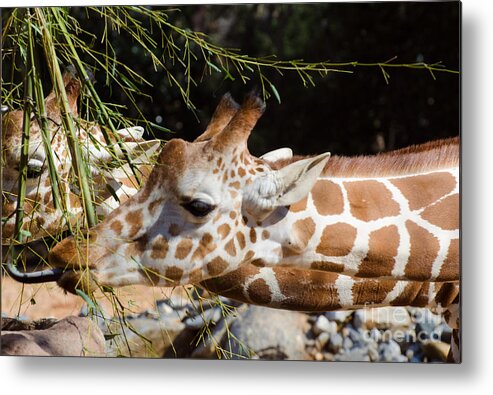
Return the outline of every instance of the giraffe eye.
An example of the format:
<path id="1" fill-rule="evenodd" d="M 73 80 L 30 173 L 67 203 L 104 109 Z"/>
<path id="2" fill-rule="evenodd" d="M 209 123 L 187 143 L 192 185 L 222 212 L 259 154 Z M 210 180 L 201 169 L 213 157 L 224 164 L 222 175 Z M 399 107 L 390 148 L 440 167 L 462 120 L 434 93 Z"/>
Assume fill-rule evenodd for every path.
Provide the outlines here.
<path id="1" fill-rule="evenodd" d="M 193 215 L 197 217 L 203 217 L 210 213 L 215 207 L 215 206 L 206 202 L 201 200 L 196 199 L 184 204 L 183 203 L 183 207 Z"/>
<path id="2" fill-rule="evenodd" d="M 36 159 L 32 159 L 28 161 L 27 168 L 27 178 L 31 179 L 39 177 L 42 173 L 44 169 L 43 168 L 43 162 L 40 161 Z"/>

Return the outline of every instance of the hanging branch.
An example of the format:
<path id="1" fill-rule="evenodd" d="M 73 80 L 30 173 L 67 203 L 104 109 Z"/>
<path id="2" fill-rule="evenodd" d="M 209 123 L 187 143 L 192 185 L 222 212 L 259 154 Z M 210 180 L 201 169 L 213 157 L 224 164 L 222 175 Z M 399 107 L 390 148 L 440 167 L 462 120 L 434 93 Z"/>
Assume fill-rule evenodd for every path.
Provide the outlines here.
<path id="1" fill-rule="evenodd" d="M 62 119 L 62 123 L 66 132 L 68 144 L 72 159 L 73 166 L 79 185 L 81 191 L 86 220 L 89 227 L 95 226 L 97 222 L 97 217 L 92 201 L 90 188 L 88 182 L 88 176 L 86 167 L 83 159 L 79 142 L 77 136 L 75 123 L 71 112 L 60 69 L 57 58 L 56 50 L 42 9 L 36 7 L 35 11 L 41 30 L 44 44 L 43 46 L 48 63 L 49 69 L 58 101 Z"/>

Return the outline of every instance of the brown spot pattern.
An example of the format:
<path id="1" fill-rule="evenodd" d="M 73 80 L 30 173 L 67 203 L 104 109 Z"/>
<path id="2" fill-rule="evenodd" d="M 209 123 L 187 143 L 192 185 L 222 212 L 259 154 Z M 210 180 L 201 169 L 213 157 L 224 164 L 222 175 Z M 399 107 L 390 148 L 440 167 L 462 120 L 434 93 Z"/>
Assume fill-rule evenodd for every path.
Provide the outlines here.
<path id="1" fill-rule="evenodd" d="M 301 219 L 295 222 L 293 226 L 293 232 L 296 238 L 296 244 L 297 248 L 302 249 L 306 248 L 308 243 L 312 237 L 315 231 L 316 224 L 312 218 L 304 218 L 306 219 Z"/>
<path id="2" fill-rule="evenodd" d="M 214 277 L 222 273 L 227 269 L 228 265 L 228 264 L 225 260 L 220 257 L 216 257 L 207 264 L 207 269 L 210 276 Z"/>
<path id="3" fill-rule="evenodd" d="M 201 281 L 202 281 L 203 276 L 202 269 L 200 268 L 199 268 L 192 270 L 189 274 L 189 283 L 191 284 L 195 284 Z"/>
<path id="4" fill-rule="evenodd" d="M 207 233 L 205 234 L 204 234 L 199 242 L 199 244 L 192 257 L 192 262 L 200 262 L 211 252 L 216 249 L 216 245 L 213 241 L 213 238 L 211 234 Z"/>
<path id="5" fill-rule="evenodd" d="M 436 283 L 436 287 L 439 287 L 439 289 L 436 293 L 435 302 L 443 307 L 451 306 L 457 297 L 459 293 L 459 287 L 456 283 L 448 282 L 443 283 Z"/>
<path id="6" fill-rule="evenodd" d="M 366 180 L 362 181 L 353 181 L 344 183 L 347 192 L 351 213 L 354 217 L 363 221 L 369 221 L 390 216 L 397 216 L 400 212 L 400 206 L 393 200 L 391 192 L 380 182 L 372 180 Z"/>
<path id="7" fill-rule="evenodd" d="M 154 259 L 164 259 L 166 256 L 169 248 L 168 241 L 164 236 L 160 235 L 159 235 L 152 241 L 152 245 L 151 258 Z"/>
<path id="8" fill-rule="evenodd" d="M 193 245 L 193 240 L 187 238 L 182 240 L 178 243 L 175 253 L 175 258 L 180 259 L 185 259 L 190 253 L 192 249 Z"/>
<path id="9" fill-rule="evenodd" d="M 436 172 L 428 174 L 406 177 L 392 180 L 391 182 L 397 187 L 408 201 L 410 210 L 416 210 L 428 206 L 443 196 L 449 193 L 455 188 L 456 182 L 455 178 L 450 173 L 444 172 Z"/>
<path id="10" fill-rule="evenodd" d="M 425 229 L 413 222 L 408 220 L 405 224 L 410 236 L 411 249 L 409 258 L 405 268 L 405 277 L 409 280 L 416 280 L 421 281 L 430 279 L 431 275 L 432 264 L 437 256 L 439 249 L 439 242 L 435 236 Z"/>
<path id="11" fill-rule="evenodd" d="M 292 212 L 298 212 L 306 210 L 308 197 L 305 197 L 305 198 L 291 205 L 289 209 Z"/>
<path id="12" fill-rule="evenodd" d="M 343 271 L 344 267 L 344 265 L 339 263 L 336 263 L 328 261 L 316 261 L 311 264 L 311 269 L 316 270 L 328 272 L 339 273 Z"/>
<path id="13" fill-rule="evenodd" d="M 344 209 L 343 195 L 340 187 L 333 182 L 326 180 L 319 180 L 314 186 L 311 192 L 312 194 L 313 202 L 317 211 L 321 215 L 334 215 L 341 214 Z"/>
<path id="14" fill-rule="evenodd" d="M 255 228 L 251 227 L 253 228 L 250 228 L 249 235 L 251 243 L 256 243 L 257 239 L 257 236 Z"/>
<path id="15" fill-rule="evenodd" d="M 223 240 L 227 237 L 231 230 L 231 229 L 230 225 L 225 223 L 225 224 L 220 225 L 218 228 L 218 235 L 220 236 L 221 240 Z"/>
<path id="16" fill-rule="evenodd" d="M 423 211 L 421 217 L 431 223 L 445 230 L 454 230 L 459 228 L 459 194 L 454 194 L 427 208 Z"/>
<path id="17" fill-rule="evenodd" d="M 262 239 L 265 240 L 269 239 L 270 235 L 269 231 L 265 230 L 263 230 L 262 233 Z"/>
<path id="18" fill-rule="evenodd" d="M 283 308 L 300 311 L 323 311 L 334 310 L 340 308 L 339 299 L 337 289 L 334 284 L 337 279 L 337 275 L 333 273 L 324 273 L 316 271 L 309 271 L 285 267 L 277 267 L 273 269 L 281 292 L 285 296 L 285 300 L 281 304 Z"/>
<path id="19" fill-rule="evenodd" d="M 342 223 L 337 223 L 335 224 L 326 226 L 321 237 L 320 243 L 317 247 L 316 252 L 328 256 L 345 256 L 351 251 L 357 234 L 357 229 L 348 224 Z"/>
<path id="20" fill-rule="evenodd" d="M 447 255 L 443 263 L 437 280 L 442 281 L 458 281 L 460 276 L 460 270 L 459 263 L 460 259 L 459 248 L 459 239 L 453 239 L 450 243 L 448 250 Z"/>
<path id="21" fill-rule="evenodd" d="M 237 232 L 236 237 L 237 238 L 239 247 L 241 250 L 245 248 L 246 244 L 245 237 L 243 233 L 241 232 Z"/>
<path id="22" fill-rule="evenodd" d="M 400 238 L 397 226 L 393 225 L 390 225 L 371 232 L 369 236 L 369 249 L 367 254 L 360 264 L 357 276 L 362 277 L 377 277 L 390 276 L 395 264 L 395 258 L 398 250 Z"/>
<path id="23" fill-rule="evenodd" d="M 176 266 L 172 266 L 167 268 L 165 272 L 165 276 L 166 280 L 178 283 L 181 279 L 183 275 L 183 269 L 180 268 Z"/>
<path id="24" fill-rule="evenodd" d="M 377 304 L 383 302 L 389 292 L 395 287 L 396 281 L 392 280 L 373 280 L 368 279 L 361 281 L 356 281 L 354 284 L 352 289 L 353 293 L 353 303 L 357 305 L 366 305 L 374 303 Z"/>
<path id="25" fill-rule="evenodd" d="M 120 235 L 122 231 L 123 227 L 122 223 L 118 220 L 115 220 L 110 223 L 110 228 L 118 235 Z"/>
<path id="26" fill-rule="evenodd" d="M 142 227 L 143 218 L 142 209 L 137 209 L 137 210 L 129 212 L 125 217 L 126 224 L 127 223 L 130 227 L 130 229 L 128 233 L 128 237 L 133 238 Z"/>
<path id="27" fill-rule="evenodd" d="M 232 256 L 236 256 L 236 248 L 234 242 L 234 238 L 233 238 L 228 241 L 225 246 L 225 250 L 228 254 Z"/>
<path id="28" fill-rule="evenodd" d="M 415 282 L 408 282 L 404 288 L 398 296 L 392 300 L 390 304 L 393 306 L 404 306 L 411 305 L 416 298 L 421 289 L 423 283 Z"/>
<path id="29" fill-rule="evenodd" d="M 248 262 L 249 261 L 253 258 L 255 254 L 254 251 L 250 250 L 249 250 L 245 256 L 244 261 L 244 262 Z"/>
<path id="30" fill-rule="evenodd" d="M 248 292 L 249 296 L 253 303 L 261 305 L 265 305 L 271 302 L 272 297 L 270 289 L 268 285 L 264 279 L 258 278 L 251 283 L 248 288 Z"/>

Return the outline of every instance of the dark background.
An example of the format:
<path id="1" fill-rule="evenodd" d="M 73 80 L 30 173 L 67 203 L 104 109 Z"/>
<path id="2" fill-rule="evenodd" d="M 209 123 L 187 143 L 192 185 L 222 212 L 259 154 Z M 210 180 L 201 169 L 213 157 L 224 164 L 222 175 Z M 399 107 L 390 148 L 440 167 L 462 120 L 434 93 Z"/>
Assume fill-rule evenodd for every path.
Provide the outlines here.
<path id="1" fill-rule="evenodd" d="M 383 62 L 394 57 L 396 63 L 441 62 L 449 69 L 460 70 L 460 2 L 396 2 L 392 3 L 265 4 L 177 6 L 181 12 L 169 12 L 169 20 L 175 25 L 206 33 L 211 41 L 224 47 L 235 48 L 251 56 L 267 56 L 275 54 L 279 59 L 302 59 L 315 62 L 325 60 L 336 62 L 356 61 L 363 62 Z M 258 154 L 283 146 L 292 147 L 299 155 L 329 151 L 335 154 L 360 154 L 377 152 L 460 134 L 460 75 L 436 71 L 436 81 L 427 70 L 391 69 L 388 86 L 379 67 L 368 68 L 356 67 L 353 74 L 331 73 L 324 77 L 315 76 L 316 87 L 304 86 L 297 72 L 285 72 L 283 77 L 275 71 L 267 71 L 266 76 L 274 83 L 281 97 L 281 104 L 272 96 L 267 103 L 267 110 L 259 122 L 250 140 L 251 152 Z M 192 76 L 201 83 L 192 89 L 190 97 L 198 109 L 196 114 L 187 108 L 176 88 L 171 87 L 163 70 L 155 70 L 149 56 L 124 33 L 113 31 L 110 36 L 118 58 L 153 83 L 153 87 L 141 87 L 153 99 L 140 98 L 137 105 L 148 119 L 169 129 L 175 133 L 156 131 L 157 136 L 164 139 L 179 137 L 191 140 L 203 130 L 222 94 L 229 91 L 238 101 L 253 88 L 260 86 L 258 79 L 252 73 L 250 82 L 224 80 L 224 74 L 218 73 L 203 78 L 204 62 L 192 64 Z M 97 89 L 103 100 L 128 106 L 123 114 L 137 118 L 137 112 L 115 85 L 104 86 L 105 75 L 96 70 Z M 70 10 L 84 28 L 98 37 L 102 37 L 103 25 L 97 18 L 87 19 L 88 11 L 81 7 Z M 180 81 L 184 81 L 183 70 L 177 66 L 173 70 Z M 100 42 L 96 39 L 93 43 L 96 49 Z"/>

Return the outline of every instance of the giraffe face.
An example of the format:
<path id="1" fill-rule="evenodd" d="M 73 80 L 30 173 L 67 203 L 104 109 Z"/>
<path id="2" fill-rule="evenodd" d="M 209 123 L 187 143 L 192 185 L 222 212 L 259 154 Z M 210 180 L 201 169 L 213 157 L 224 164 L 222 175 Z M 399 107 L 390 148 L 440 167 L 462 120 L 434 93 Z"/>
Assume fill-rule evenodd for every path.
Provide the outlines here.
<path id="1" fill-rule="evenodd" d="M 54 208 L 52 196 L 51 183 L 48 169 L 46 153 L 44 148 L 40 128 L 34 117 L 31 121 L 28 154 L 26 188 L 23 229 L 27 230 L 33 235 L 32 240 L 60 230 L 61 222 L 61 214 Z M 20 175 L 21 160 L 23 111 L 13 111 L 4 115 L 2 125 L 4 142 L 2 152 L 2 193 L 3 197 L 2 208 L 3 217 L 8 219 L 2 225 L 2 244 L 8 244 L 14 232 L 15 215 Z M 68 177 L 70 165 L 70 159 L 66 150 L 61 149 L 62 135 L 50 120 L 51 136 L 54 164 L 60 177 L 62 187 L 66 187 L 68 183 Z"/>
<path id="2" fill-rule="evenodd" d="M 49 259 L 52 266 L 70 269 L 59 279 L 59 285 L 72 292 L 78 287 L 93 287 L 92 278 L 100 285 L 117 286 L 140 284 L 169 286 L 194 283 L 232 271 L 255 258 L 255 226 L 281 208 L 306 197 L 328 159 L 328 154 L 295 163 L 277 171 L 272 170 L 267 159 L 254 157 L 248 152 L 246 142 L 249 133 L 262 112 L 264 104 L 255 98 L 249 98 L 230 120 L 221 132 L 205 133 L 209 138 L 199 138 L 192 143 L 177 139 L 170 140 L 164 147 L 145 187 L 111 214 L 83 238 L 66 238 L 51 251 Z M 87 267 L 91 275 L 81 275 Z"/>
<path id="3" fill-rule="evenodd" d="M 62 210 L 55 208 L 52 193 L 52 184 L 48 168 L 47 155 L 43 142 L 40 126 L 33 113 L 30 122 L 25 202 L 23 207 L 24 215 L 22 228 L 31 234 L 26 241 L 36 240 L 42 237 L 58 234 L 67 228 L 67 223 Z M 122 187 L 129 172 L 129 168 L 124 175 L 121 168 L 109 168 L 105 165 L 124 156 L 121 149 L 117 149 L 114 156 L 110 156 L 104 148 L 105 142 L 100 128 L 96 125 L 77 123 L 77 137 L 83 153 L 90 165 L 92 179 L 94 186 L 95 203 L 99 205 L 97 214 L 105 214 L 115 208 L 117 204 L 107 186 L 118 193 L 121 188 L 128 194 L 134 194 L 136 190 Z M 8 111 L 2 118 L 2 216 L 7 219 L 2 222 L 2 245 L 9 245 L 14 234 L 21 163 L 23 111 Z M 72 163 L 66 138 L 61 126 L 61 117 L 53 91 L 45 100 L 48 118 L 48 132 L 51 145 L 53 162 L 60 181 L 61 195 L 67 197 L 65 204 L 72 221 L 77 221 L 82 212 L 78 189 L 73 181 Z M 138 161 L 145 161 L 159 146 L 159 140 L 143 141 L 134 141 L 140 139 L 143 132 L 142 128 L 135 127 L 118 131 L 119 137 L 124 140 L 124 146 L 130 157 Z M 77 117 L 77 101 L 80 91 L 80 82 L 71 75 L 65 73 L 64 80 L 72 114 Z"/>

